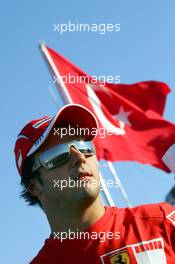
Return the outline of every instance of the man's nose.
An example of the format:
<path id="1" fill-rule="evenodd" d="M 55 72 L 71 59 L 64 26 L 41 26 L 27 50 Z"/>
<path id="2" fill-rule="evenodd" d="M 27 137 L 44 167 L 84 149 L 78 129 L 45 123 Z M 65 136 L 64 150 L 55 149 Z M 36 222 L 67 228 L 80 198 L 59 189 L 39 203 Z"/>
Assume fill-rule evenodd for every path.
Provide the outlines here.
<path id="1" fill-rule="evenodd" d="M 86 158 L 84 154 L 83 156 L 83 153 L 82 153 L 77 149 L 73 146 L 71 146 L 70 149 L 70 162 L 72 167 L 73 167 L 77 164 L 80 163 L 84 163 L 86 162 Z"/>

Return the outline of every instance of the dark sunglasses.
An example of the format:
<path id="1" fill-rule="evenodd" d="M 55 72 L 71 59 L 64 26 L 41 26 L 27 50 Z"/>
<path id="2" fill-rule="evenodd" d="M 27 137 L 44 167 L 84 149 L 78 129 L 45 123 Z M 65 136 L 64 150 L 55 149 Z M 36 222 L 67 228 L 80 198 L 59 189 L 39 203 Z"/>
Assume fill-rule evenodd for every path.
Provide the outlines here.
<path id="1" fill-rule="evenodd" d="M 80 151 L 82 153 L 86 155 L 94 155 L 95 153 L 95 149 L 93 143 L 90 141 L 77 141 L 75 140 L 67 143 L 59 144 L 51 148 L 44 152 L 37 158 L 35 158 L 35 161 L 32 168 L 32 172 L 36 171 L 37 170 L 42 166 L 48 170 L 50 170 L 59 166 L 60 166 L 66 162 L 70 159 L 70 147 L 72 146 L 76 149 Z"/>

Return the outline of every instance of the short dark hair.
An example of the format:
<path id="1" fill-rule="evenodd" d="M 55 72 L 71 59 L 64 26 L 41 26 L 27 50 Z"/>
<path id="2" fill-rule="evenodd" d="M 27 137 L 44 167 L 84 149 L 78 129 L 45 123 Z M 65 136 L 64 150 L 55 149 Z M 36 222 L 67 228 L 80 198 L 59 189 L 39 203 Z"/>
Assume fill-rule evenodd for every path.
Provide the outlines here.
<path id="1" fill-rule="evenodd" d="M 42 185 L 43 183 L 43 182 L 41 178 L 41 175 L 39 170 L 32 172 L 32 168 L 34 163 L 34 155 L 32 155 L 28 157 L 27 158 L 25 161 L 22 173 L 21 180 L 21 184 L 23 188 L 23 189 L 21 192 L 20 197 L 24 198 L 24 199 L 28 204 L 32 206 L 36 206 L 36 205 L 43 209 L 42 205 L 38 198 L 37 197 L 32 195 L 28 190 L 28 187 L 30 183 L 31 179 L 37 179 Z"/>

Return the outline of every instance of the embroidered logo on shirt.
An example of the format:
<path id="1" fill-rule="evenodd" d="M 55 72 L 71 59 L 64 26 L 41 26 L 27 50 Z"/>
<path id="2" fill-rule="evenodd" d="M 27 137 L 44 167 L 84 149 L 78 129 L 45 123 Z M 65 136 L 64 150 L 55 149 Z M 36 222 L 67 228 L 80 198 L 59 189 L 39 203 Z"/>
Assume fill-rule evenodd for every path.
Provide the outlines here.
<path id="1" fill-rule="evenodd" d="M 128 252 L 121 252 L 118 254 L 116 254 L 111 257 L 110 258 L 110 263 L 113 264 L 130 264 L 130 260 Z"/>
<path id="2" fill-rule="evenodd" d="M 149 264 L 167 264 L 165 252 L 163 239 L 160 237 L 161 238 L 151 239 L 153 240 L 142 241 L 136 244 L 131 244 L 121 248 L 116 249 L 101 256 L 102 262 L 104 264 Z"/>

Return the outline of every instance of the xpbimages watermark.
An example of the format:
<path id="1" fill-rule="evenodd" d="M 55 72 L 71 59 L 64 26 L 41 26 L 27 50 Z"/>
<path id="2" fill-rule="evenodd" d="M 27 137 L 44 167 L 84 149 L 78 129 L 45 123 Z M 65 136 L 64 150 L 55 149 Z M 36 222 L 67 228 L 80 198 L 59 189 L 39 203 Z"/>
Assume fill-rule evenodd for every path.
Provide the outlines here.
<path id="1" fill-rule="evenodd" d="M 83 138 L 88 135 L 88 136 L 92 135 L 93 136 L 98 136 L 101 138 L 105 138 L 106 136 L 115 135 L 123 135 L 124 133 L 124 131 L 120 128 L 116 129 L 116 131 L 111 130 L 107 128 L 102 127 L 100 128 L 94 128 L 90 129 L 86 127 L 87 128 L 82 128 L 77 125 L 75 126 L 77 127 L 73 127 L 70 125 L 67 126 L 69 127 L 63 127 L 53 128 L 54 134 L 55 135 L 59 136 L 61 138 L 65 137 L 66 135 L 73 136 L 78 136 L 81 138 Z"/>
<path id="2" fill-rule="evenodd" d="M 53 234 L 53 238 L 56 239 L 60 240 L 60 242 L 62 242 L 67 239 L 72 240 L 76 239 L 91 240 L 99 240 L 99 242 L 104 243 L 102 242 L 108 241 L 111 239 L 116 239 L 116 240 L 120 239 L 120 235 L 121 236 L 119 231 L 114 233 L 109 231 L 110 232 L 94 232 L 96 231 L 89 232 L 79 231 L 78 227 L 76 232 L 72 231 L 69 228 L 67 232 L 58 232 L 54 231 Z"/>
<path id="3" fill-rule="evenodd" d="M 67 32 L 90 32 L 97 33 L 101 35 L 103 35 L 110 32 L 111 33 L 116 33 L 120 31 L 121 29 L 120 23 L 115 24 L 109 23 L 81 23 L 78 21 L 73 22 L 69 20 L 65 23 L 57 23 L 59 24 L 54 23 L 53 26 L 53 31 L 58 33 L 62 35 Z"/>
<path id="4" fill-rule="evenodd" d="M 105 188 L 120 188 L 120 183 L 115 180 L 111 179 L 104 180 L 103 178 L 99 181 L 93 178 L 91 180 L 91 178 L 87 180 L 82 179 L 78 180 L 74 180 L 70 178 L 66 179 L 61 179 L 63 180 L 58 179 L 54 179 L 53 182 L 53 186 L 54 188 L 58 188 L 58 190 L 62 190 L 61 191 L 66 188 L 84 188 L 89 186 L 90 187 L 99 187 L 101 192 Z"/>
<path id="5" fill-rule="evenodd" d="M 97 84 L 101 86 L 105 86 L 105 83 L 111 83 L 116 84 L 120 83 L 120 75 L 114 75 L 116 76 L 108 75 L 101 75 L 97 76 L 93 75 L 92 76 L 84 75 L 80 75 L 77 73 L 73 74 L 69 73 L 67 75 L 63 75 L 58 78 L 55 76 L 54 75 L 54 79 L 53 83 L 56 84 L 54 83 L 63 84 L 61 83 L 68 84 Z"/>

